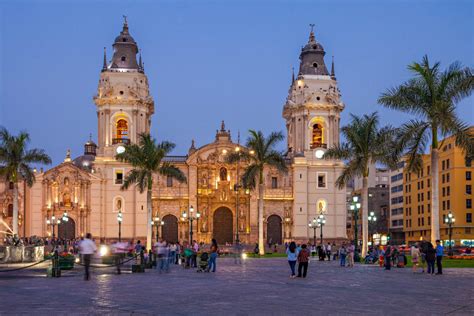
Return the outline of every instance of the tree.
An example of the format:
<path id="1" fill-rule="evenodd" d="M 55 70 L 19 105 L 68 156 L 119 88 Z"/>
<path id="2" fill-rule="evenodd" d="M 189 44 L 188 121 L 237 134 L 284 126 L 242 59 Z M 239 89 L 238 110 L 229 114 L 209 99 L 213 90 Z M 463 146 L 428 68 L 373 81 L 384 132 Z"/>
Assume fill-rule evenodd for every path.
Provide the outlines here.
<path id="1" fill-rule="evenodd" d="M 255 189 L 258 182 L 258 242 L 260 256 L 265 254 L 263 233 L 264 185 L 264 170 L 265 166 L 275 167 L 281 172 L 287 173 L 288 169 L 283 154 L 275 149 L 275 145 L 284 139 L 282 132 L 273 132 L 266 138 L 261 131 L 249 130 L 250 135 L 246 142 L 247 151 L 233 152 L 227 156 L 227 162 L 234 163 L 241 159 L 248 161 L 248 166 L 246 167 L 242 176 L 242 182 L 246 188 Z"/>
<path id="2" fill-rule="evenodd" d="M 363 183 L 361 198 L 362 200 L 362 231 L 363 235 L 362 256 L 364 258 L 367 252 L 368 234 L 368 184 L 369 168 L 371 164 L 380 164 L 393 167 L 397 164 L 399 151 L 395 141 L 396 130 L 390 126 L 379 128 L 379 122 L 378 115 L 375 111 L 374 113 L 361 116 L 351 115 L 351 122 L 347 125 L 341 128 L 341 132 L 345 138 L 344 142 L 334 145 L 325 152 L 324 159 L 335 159 L 347 161 L 341 174 L 337 179 L 335 184 L 340 189 L 344 189 L 349 182 L 356 177 L 362 177 Z"/>
<path id="3" fill-rule="evenodd" d="M 463 149 L 468 157 L 474 153 L 474 134 L 456 113 L 456 105 L 463 99 L 471 95 L 474 87 L 474 77 L 470 68 L 463 68 L 459 62 L 452 63 L 445 71 L 440 71 L 440 62 L 430 65 L 427 55 L 425 55 L 420 63 L 415 62 L 407 67 L 415 77 L 397 87 L 389 89 L 380 96 L 379 103 L 386 107 L 408 113 L 417 117 L 402 125 L 399 136 L 400 142 L 407 154 L 407 168 L 409 172 L 418 172 L 422 167 L 422 157 L 430 140 L 431 140 L 431 211 L 431 240 L 433 244 L 440 238 L 439 223 L 439 205 L 438 164 L 439 156 L 438 152 L 441 145 L 438 139 L 445 136 L 454 135 L 456 145 Z"/>
<path id="4" fill-rule="evenodd" d="M 12 229 L 14 235 L 18 235 L 18 218 L 19 214 L 18 197 L 18 183 L 21 181 L 25 181 L 28 186 L 31 188 L 35 181 L 35 175 L 31 168 L 30 164 L 34 163 L 45 164 L 50 164 L 52 159 L 41 149 L 28 149 L 28 145 L 30 141 L 29 134 L 23 131 L 17 136 L 10 134 L 6 128 L 0 126 L 0 176 L 5 178 L 9 182 L 13 182 L 13 225 Z"/>
<path id="5" fill-rule="evenodd" d="M 122 190 L 126 190 L 134 183 L 141 194 L 147 190 L 147 250 L 151 249 L 152 245 L 152 228 L 150 224 L 152 220 L 152 201 L 153 175 L 156 173 L 165 176 L 169 176 L 181 182 L 186 182 L 186 177 L 181 170 L 169 162 L 163 161 L 163 158 L 173 150 L 175 146 L 173 143 L 165 141 L 158 144 L 149 134 L 144 133 L 139 135 L 139 140 L 138 144 L 126 144 L 124 152 L 116 155 L 116 160 L 128 163 L 132 165 L 133 169 L 126 174 L 123 185 L 121 187 Z"/>

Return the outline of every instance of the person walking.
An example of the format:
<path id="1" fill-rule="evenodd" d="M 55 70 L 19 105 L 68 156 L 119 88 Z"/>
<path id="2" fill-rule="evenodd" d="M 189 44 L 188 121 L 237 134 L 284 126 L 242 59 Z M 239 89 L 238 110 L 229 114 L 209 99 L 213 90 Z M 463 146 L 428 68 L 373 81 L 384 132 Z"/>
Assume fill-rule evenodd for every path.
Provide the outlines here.
<path id="1" fill-rule="evenodd" d="M 216 261 L 218 254 L 218 245 L 216 239 L 213 238 L 211 242 L 210 253 L 210 257 L 209 262 L 208 269 L 210 272 L 212 267 L 212 272 L 216 272 Z"/>
<path id="2" fill-rule="evenodd" d="M 191 257 L 191 267 L 196 268 L 197 268 L 197 257 L 199 250 L 199 244 L 195 241 L 197 240 L 193 240 L 192 249 L 193 253 Z"/>
<path id="3" fill-rule="evenodd" d="M 177 245 L 174 243 L 170 243 L 169 250 L 169 264 L 173 264 L 175 262 L 176 258 Z"/>
<path id="4" fill-rule="evenodd" d="M 89 272 L 91 257 L 97 250 L 97 248 L 94 241 L 92 241 L 92 235 L 88 232 L 85 239 L 80 242 L 79 246 L 80 252 L 83 257 L 84 267 L 85 265 L 85 271 L 84 280 L 88 281 L 89 279 L 90 281 L 90 272 Z"/>
<path id="5" fill-rule="evenodd" d="M 295 242 L 291 242 L 286 251 L 288 262 L 290 266 L 291 272 L 290 278 L 295 278 L 295 268 L 298 254 L 296 249 L 297 247 Z"/>
<path id="6" fill-rule="evenodd" d="M 160 238 L 158 242 L 156 242 L 154 246 L 156 255 L 157 255 L 157 267 L 155 268 L 159 269 L 159 273 L 163 272 L 163 271 L 167 272 L 167 266 L 168 254 L 166 241 Z"/>
<path id="7" fill-rule="evenodd" d="M 308 267 L 308 263 L 310 254 L 305 243 L 301 247 L 301 251 L 299 252 L 297 257 L 298 265 L 298 273 L 297 277 L 301 277 L 306 278 Z"/>
<path id="8" fill-rule="evenodd" d="M 440 240 L 436 240 L 436 255 L 437 275 L 442 275 L 442 260 L 444 251 L 444 247 L 441 245 Z"/>
<path id="9" fill-rule="evenodd" d="M 436 256 L 436 251 L 431 243 L 428 243 L 427 248 L 426 255 L 426 259 L 428 267 L 427 269 L 427 273 L 430 274 L 434 275 L 435 264 Z"/>
<path id="10" fill-rule="evenodd" d="M 341 267 L 345 267 L 346 263 L 347 250 L 345 244 L 346 243 L 342 243 L 342 244 L 339 250 L 340 264 Z"/>
<path id="11" fill-rule="evenodd" d="M 411 247 L 411 251 L 412 263 L 413 264 L 412 269 L 413 273 L 416 273 L 417 271 L 419 262 L 421 255 L 420 249 L 418 247 L 418 243 L 416 243 Z"/>

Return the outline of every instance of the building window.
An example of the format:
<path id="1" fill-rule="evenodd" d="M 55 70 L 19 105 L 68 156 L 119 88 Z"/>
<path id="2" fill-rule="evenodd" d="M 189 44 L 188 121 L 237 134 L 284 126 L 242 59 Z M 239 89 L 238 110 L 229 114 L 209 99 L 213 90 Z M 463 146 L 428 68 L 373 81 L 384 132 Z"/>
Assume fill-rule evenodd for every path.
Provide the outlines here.
<path id="1" fill-rule="evenodd" d="M 13 217 L 13 204 L 9 204 L 8 206 L 7 217 Z"/>
<path id="2" fill-rule="evenodd" d="M 278 188 L 278 179 L 277 177 L 273 177 L 271 178 L 272 182 L 272 188 L 274 189 Z"/>
<path id="3" fill-rule="evenodd" d="M 446 210 L 446 201 L 443 201 L 442 204 L 442 210 Z"/>
<path id="4" fill-rule="evenodd" d="M 323 126 L 319 123 L 317 123 L 313 125 L 312 132 L 312 136 L 311 149 L 323 147 Z"/>
<path id="5" fill-rule="evenodd" d="M 445 201 L 447 202 L 447 210 L 450 210 L 450 200 Z"/>
<path id="6" fill-rule="evenodd" d="M 472 223 L 472 213 L 466 213 L 466 222 L 468 223 Z"/>
<path id="7" fill-rule="evenodd" d="M 430 166 L 427 166 L 427 175 L 431 174 L 430 173 Z"/>
<path id="8" fill-rule="evenodd" d="M 471 227 L 466 227 L 465 230 L 465 234 L 471 234 Z"/>
<path id="9" fill-rule="evenodd" d="M 424 226 L 424 218 L 421 218 L 421 226 Z"/>
<path id="10" fill-rule="evenodd" d="M 471 180 L 471 171 L 466 171 L 466 172 L 465 176 L 466 180 Z"/>
<path id="11" fill-rule="evenodd" d="M 117 184 L 123 184 L 124 176 L 124 170 L 122 169 L 117 169 L 115 170 L 114 183 Z"/>
<path id="12" fill-rule="evenodd" d="M 126 56 L 122 56 L 121 59 L 122 62 L 125 62 L 126 60 Z"/>
<path id="13" fill-rule="evenodd" d="M 449 169 L 450 167 L 450 161 L 448 158 L 446 161 L 446 169 Z"/>
<path id="14" fill-rule="evenodd" d="M 449 185 L 446 189 L 446 195 L 449 196 L 450 196 L 450 189 Z"/>
<path id="15" fill-rule="evenodd" d="M 446 190 L 444 186 L 442 189 L 442 195 L 443 197 L 446 196 Z"/>
<path id="16" fill-rule="evenodd" d="M 446 175 L 446 181 L 447 183 L 450 182 L 450 175 L 448 172 Z"/>
<path id="17" fill-rule="evenodd" d="M 430 200 L 431 198 L 431 191 L 428 191 L 427 194 L 427 200 Z"/>
<path id="18" fill-rule="evenodd" d="M 472 194 L 472 186 L 470 185 L 466 185 L 466 194 Z"/>
<path id="19" fill-rule="evenodd" d="M 427 179 L 427 186 L 429 189 L 430 185 L 430 179 Z"/>
<path id="20" fill-rule="evenodd" d="M 421 221 L 419 217 L 417 221 L 418 221 L 418 226 L 422 226 L 420 225 L 421 223 Z"/>
<path id="21" fill-rule="evenodd" d="M 11 180 L 9 183 L 9 189 L 12 190 L 14 189 L 14 184 Z"/>
<path id="22" fill-rule="evenodd" d="M 472 157 L 467 157 L 466 155 L 465 160 L 465 166 L 467 167 L 471 167 L 472 165 Z"/>
<path id="23" fill-rule="evenodd" d="M 472 207 L 472 199 L 466 199 L 466 207 L 467 209 L 471 209 Z"/>
<path id="24" fill-rule="evenodd" d="M 166 183 L 167 187 L 172 187 L 173 185 L 173 178 L 171 176 L 167 176 Z"/>
<path id="25" fill-rule="evenodd" d="M 427 204 L 427 209 L 429 214 L 431 210 L 431 204 Z"/>
<path id="26" fill-rule="evenodd" d="M 326 188 L 326 173 L 318 173 L 317 176 L 317 187 L 320 188 Z"/>
<path id="27" fill-rule="evenodd" d="M 443 159 L 442 164 L 442 170 L 445 170 L 445 162 Z"/>

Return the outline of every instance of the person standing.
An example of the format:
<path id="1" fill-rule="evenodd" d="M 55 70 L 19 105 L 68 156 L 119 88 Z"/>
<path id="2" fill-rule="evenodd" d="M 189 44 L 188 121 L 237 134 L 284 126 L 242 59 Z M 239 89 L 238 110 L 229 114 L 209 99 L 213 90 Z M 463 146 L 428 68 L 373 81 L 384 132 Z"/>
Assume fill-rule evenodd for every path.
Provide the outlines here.
<path id="1" fill-rule="evenodd" d="M 390 270 L 392 265 L 392 258 L 393 252 L 392 248 L 389 243 L 386 248 L 384 256 L 385 270 Z"/>
<path id="2" fill-rule="evenodd" d="M 351 243 L 348 247 L 347 249 L 347 253 L 348 267 L 351 267 L 351 269 L 354 265 L 354 258 L 355 248 L 354 244 Z"/>
<path id="3" fill-rule="evenodd" d="M 210 258 L 208 268 L 208 269 L 210 272 L 212 267 L 212 272 L 216 272 L 216 261 L 218 254 L 218 247 L 216 239 L 213 238 L 211 243 L 210 252 Z"/>
<path id="4" fill-rule="evenodd" d="M 171 243 L 169 249 L 170 254 L 169 257 L 169 264 L 173 264 L 175 262 L 176 258 L 177 245 L 175 243 Z"/>
<path id="5" fill-rule="evenodd" d="M 418 243 L 415 243 L 411 248 L 411 254 L 413 267 L 412 268 L 413 273 L 416 273 L 417 271 L 418 265 L 421 255 L 420 251 L 418 247 Z"/>
<path id="6" fill-rule="evenodd" d="M 156 242 L 154 246 L 156 255 L 157 257 L 157 268 L 159 269 L 159 273 L 164 272 L 162 271 L 167 271 L 167 263 L 168 257 L 167 250 L 167 246 L 166 242 L 162 239 L 160 238 L 158 242 Z"/>
<path id="7" fill-rule="evenodd" d="M 427 273 L 430 274 L 434 275 L 434 269 L 436 257 L 436 251 L 431 243 L 428 243 L 427 248 L 426 255 L 426 259 L 428 267 Z"/>
<path id="8" fill-rule="evenodd" d="M 342 244 L 339 250 L 340 264 L 341 267 L 345 267 L 346 263 L 346 258 L 347 252 L 346 248 L 345 243 L 342 243 Z"/>
<path id="9" fill-rule="evenodd" d="M 295 268 L 298 254 L 296 248 L 296 243 L 292 241 L 286 251 L 288 262 L 290 266 L 291 272 L 290 278 L 295 278 Z"/>
<path id="10" fill-rule="evenodd" d="M 197 255 L 199 251 L 199 244 L 194 240 L 192 245 L 192 249 L 193 253 L 191 257 L 191 265 L 193 268 L 197 268 Z"/>
<path id="11" fill-rule="evenodd" d="M 297 260 L 298 262 L 298 273 L 297 277 L 301 277 L 306 278 L 308 267 L 308 263 L 310 254 L 305 243 L 301 246 L 301 250 L 298 254 Z"/>
<path id="12" fill-rule="evenodd" d="M 80 252 L 83 257 L 84 267 L 85 265 L 85 271 L 84 280 L 88 281 L 90 278 L 90 272 L 89 272 L 91 257 L 97 250 L 97 248 L 94 241 L 92 241 L 92 235 L 88 232 L 85 239 L 80 242 L 79 246 Z"/>
<path id="13" fill-rule="evenodd" d="M 442 273 L 442 261 L 444 250 L 443 246 L 441 245 L 440 240 L 436 240 L 436 245 L 437 243 L 436 250 L 436 255 L 437 275 L 441 275 Z"/>
<path id="14" fill-rule="evenodd" d="M 327 246 L 326 247 L 326 254 L 328 261 L 331 261 L 331 255 L 332 247 L 330 243 L 328 242 Z"/>

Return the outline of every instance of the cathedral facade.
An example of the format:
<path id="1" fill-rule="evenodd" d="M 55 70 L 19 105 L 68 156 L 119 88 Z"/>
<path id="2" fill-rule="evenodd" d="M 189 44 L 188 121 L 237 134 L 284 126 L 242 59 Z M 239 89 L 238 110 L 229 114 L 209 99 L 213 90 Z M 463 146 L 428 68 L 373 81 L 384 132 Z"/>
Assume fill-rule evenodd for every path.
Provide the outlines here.
<path id="1" fill-rule="evenodd" d="M 73 159 L 68 151 L 63 163 L 46 171 L 36 171 L 36 181 L 32 188 L 20 186 L 20 233 L 25 235 L 52 236 L 54 228 L 56 236 L 70 238 L 84 236 L 88 231 L 103 241 L 117 239 L 119 228 L 117 215 L 122 213 L 121 234 L 123 239 L 145 239 L 148 226 L 146 193 L 142 194 L 134 188 L 121 190 L 124 178 L 132 166 L 115 160 L 114 156 L 124 150 L 124 144 L 136 142 L 140 133 L 150 133 L 151 118 L 155 110 L 138 47 L 125 21 L 122 30 L 114 41 L 112 58 L 108 62 L 105 50 L 103 65 L 94 102 L 96 106 L 98 126 L 97 144 L 90 139 L 84 146 L 84 154 Z M 285 174 L 271 168 L 265 168 L 264 215 L 264 237 L 268 243 L 281 243 L 291 240 L 307 241 L 313 238 L 313 229 L 307 224 L 320 214 L 325 215 L 324 240 L 340 241 L 346 239 L 346 209 L 345 190 L 338 190 L 334 184 L 343 167 L 343 162 L 323 159 L 325 149 L 339 142 L 340 113 L 344 109 L 334 72 L 334 63 L 329 73 L 324 61 L 325 51 L 311 31 L 307 44 L 302 48 L 298 76 L 292 80 L 283 110 L 283 117 L 286 121 L 287 139 L 286 159 L 289 171 Z M 192 223 L 195 240 L 206 242 L 215 237 L 219 243 L 231 243 L 237 239 L 245 243 L 254 243 L 258 241 L 257 192 L 236 186 L 246 163 L 232 164 L 226 163 L 226 155 L 243 147 L 221 121 L 214 142 L 197 148 L 193 139 L 187 155 L 169 156 L 164 159 L 184 171 L 188 183 L 180 183 L 170 178 L 155 174 L 152 202 L 153 216 L 161 225 L 153 227 L 154 234 L 171 241 L 189 240 L 191 222 L 182 215 L 192 209 L 201 216 Z M 0 182 L 0 212 L 6 222 L 11 221 L 12 191 L 9 183 Z M 66 211 L 69 221 L 52 226 L 51 218 L 60 218 Z"/>

